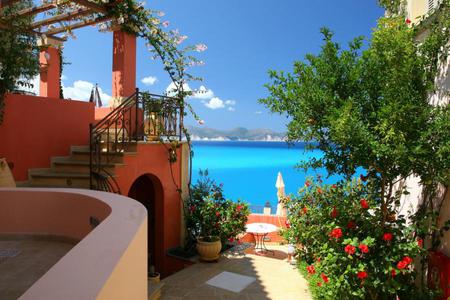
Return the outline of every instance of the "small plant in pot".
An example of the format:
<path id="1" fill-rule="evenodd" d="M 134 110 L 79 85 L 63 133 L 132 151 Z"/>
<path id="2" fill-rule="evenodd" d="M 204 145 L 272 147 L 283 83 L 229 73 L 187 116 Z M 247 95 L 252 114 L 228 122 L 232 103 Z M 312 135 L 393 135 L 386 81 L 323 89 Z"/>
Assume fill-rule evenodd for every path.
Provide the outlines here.
<path id="1" fill-rule="evenodd" d="M 186 202 L 185 209 L 185 215 L 187 234 L 186 245 L 196 245 L 196 248 L 202 260 L 209 261 L 213 261 L 218 259 L 225 243 L 232 238 L 234 239 L 237 235 L 245 230 L 245 226 L 249 212 L 248 205 L 240 201 L 234 202 L 230 200 L 226 200 L 223 195 L 223 186 L 215 183 L 215 181 L 208 177 L 208 170 L 200 172 L 200 177 L 196 184 L 192 186 L 190 199 Z"/>
<path id="2" fill-rule="evenodd" d="M 148 269 L 148 277 L 149 281 L 156 283 L 158 283 L 160 280 L 160 273 L 155 271 L 155 266 L 151 264 L 149 264 Z M 151 253 L 148 253 L 149 257 L 149 261 L 151 261 Z"/>

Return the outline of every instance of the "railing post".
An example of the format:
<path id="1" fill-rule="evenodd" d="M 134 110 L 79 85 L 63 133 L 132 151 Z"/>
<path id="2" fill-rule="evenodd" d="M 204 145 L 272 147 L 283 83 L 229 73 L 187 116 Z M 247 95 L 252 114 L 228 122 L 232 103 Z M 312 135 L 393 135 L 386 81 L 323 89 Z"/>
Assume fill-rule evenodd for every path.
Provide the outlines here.
<path id="1" fill-rule="evenodd" d="M 136 111 L 135 116 L 135 137 L 136 143 L 138 140 L 138 120 L 139 112 L 138 114 L 139 106 L 139 88 L 136 88 L 135 97 L 135 107 Z"/>
<path id="2" fill-rule="evenodd" d="M 92 137 L 93 129 L 93 125 L 91 122 L 89 125 L 89 152 L 90 150 L 89 171 L 90 189 L 93 190 L 93 182 L 92 178 L 93 164 L 93 144 Z"/>

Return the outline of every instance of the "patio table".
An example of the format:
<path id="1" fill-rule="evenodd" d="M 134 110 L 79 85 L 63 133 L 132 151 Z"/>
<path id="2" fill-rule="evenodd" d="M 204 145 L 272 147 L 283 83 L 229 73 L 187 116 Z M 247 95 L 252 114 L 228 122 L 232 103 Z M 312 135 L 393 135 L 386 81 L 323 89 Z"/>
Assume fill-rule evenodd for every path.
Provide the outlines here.
<path id="1" fill-rule="evenodd" d="M 259 252 L 272 252 L 274 256 L 274 254 L 275 254 L 273 250 L 268 250 L 265 244 L 265 237 L 270 233 L 278 231 L 279 229 L 278 227 L 272 224 L 264 223 L 251 223 L 246 225 L 246 232 L 252 234 L 255 238 L 255 252 L 258 252 L 258 250 L 260 250 Z"/>

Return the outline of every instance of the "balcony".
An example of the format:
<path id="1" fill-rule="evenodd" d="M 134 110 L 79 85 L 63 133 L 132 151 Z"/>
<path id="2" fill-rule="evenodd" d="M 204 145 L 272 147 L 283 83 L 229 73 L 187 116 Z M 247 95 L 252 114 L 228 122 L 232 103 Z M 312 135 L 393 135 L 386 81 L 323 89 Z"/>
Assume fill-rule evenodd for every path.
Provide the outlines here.
<path id="1" fill-rule="evenodd" d="M 56 299 L 147 299 L 147 212 L 143 205 L 126 197 L 114 194 L 86 190 L 66 189 L 0 189 L 0 299 L 7 299 Z"/>

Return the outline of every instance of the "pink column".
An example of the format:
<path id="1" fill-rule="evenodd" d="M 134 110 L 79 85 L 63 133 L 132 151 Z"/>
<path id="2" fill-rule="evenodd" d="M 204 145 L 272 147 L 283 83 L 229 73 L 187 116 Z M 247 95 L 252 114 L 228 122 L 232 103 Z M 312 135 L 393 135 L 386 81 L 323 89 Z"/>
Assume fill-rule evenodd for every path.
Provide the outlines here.
<path id="1" fill-rule="evenodd" d="M 43 47 L 41 51 L 39 56 L 40 68 L 40 96 L 59 99 L 60 97 L 60 64 L 61 64 L 59 52 L 58 47 L 60 43 L 56 41 L 50 41 L 50 39 L 46 39 L 45 43 L 42 43 Z"/>
<path id="2" fill-rule="evenodd" d="M 136 84 L 136 36 L 119 30 L 113 32 L 113 57 L 112 92 L 112 97 L 127 97 L 131 95 L 135 92 Z"/>

